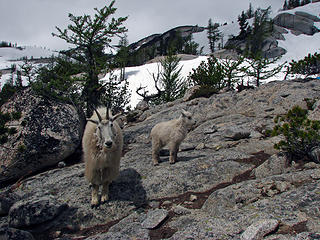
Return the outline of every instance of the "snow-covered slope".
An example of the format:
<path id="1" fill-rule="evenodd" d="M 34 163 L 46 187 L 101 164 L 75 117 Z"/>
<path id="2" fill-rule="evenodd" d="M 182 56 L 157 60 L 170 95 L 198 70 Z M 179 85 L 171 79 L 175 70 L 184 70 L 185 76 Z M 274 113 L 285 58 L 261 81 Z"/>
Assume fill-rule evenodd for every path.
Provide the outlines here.
<path id="1" fill-rule="evenodd" d="M 12 65 L 16 65 L 17 69 L 19 66 L 23 64 L 23 58 L 33 59 L 46 58 L 51 57 L 51 56 L 56 54 L 57 53 L 51 51 L 51 50 L 45 48 L 37 47 L 25 46 L 27 47 L 20 47 L 16 48 L 12 47 L 1 47 L 0 50 L 0 70 L 5 70 L 11 68 Z M 2 75 L 0 81 L 0 89 L 8 80 L 11 76 L 6 70 Z M 23 81 L 24 84 L 26 84 L 26 81 Z"/>
<path id="2" fill-rule="evenodd" d="M 285 40 L 283 41 L 279 41 L 279 46 L 287 50 L 287 53 L 279 61 L 279 63 L 288 62 L 301 59 L 310 53 L 320 52 L 320 32 L 312 36 L 303 35 L 295 36 L 289 30 L 289 34 L 284 34 Z M 136 89 L 140 86 L 146 87 L 150 94 L 155 92 L 154 82 L 151 73 L 157 73 L 158 69 L 157 63 L 151 63 L 140 66 L 126 68 L 126 76 L 129 82 L 129 87 L 131 91 L 131 99 L 130 104 L 132 108 L 142 99 L 136 93 Z M 18 59 L 24 56 L 32 57 L 36 58 L 41 56 L 46 57 L 50 56 L 52 52 L 48 50 L 39 48 L 27 48 L 23 51 L 11 49 L 0 48 L 0 69 L 10 67 L 12 63 L 10 60 L 14 59 Z M 206 60 L 207 56 L 201 56 L 195 59 L 186 61 L 181 61 L 180 63 L 182 67 L 182 76 L 187 77 L 194 67 L 195 69 L 201 62 Z M 237 35 L 239 32 L 239 26 L 236 20 L 234 22 L 220 27 L 220 29 L 224 36 L 224 43 L 230 35 Z M 293 13 L 296 11 L 304 11 L 316 16 L 320 16 L 320 2 L 318 3 L 309 4 L 286 12 Z M 204 52 L 209 52 L 207 35 L 205 30 L 203 33 L 194 34 L 194 41 L 198 42 L 201 46 L 205 46 Z M 283 72 L 268 80 L 270 81 L 275 80 L 282 80 L 284 76 Z M 273 18 L 278 12 L 273 11 L 272 16 Z M 316 27 L 320 28 L 320 23 L 316 23 Z M 0 81 L 0 83 L 4 84 L 4 77 Z M 107 75 L 104 80 L 108 78 Z M 245 79 L 246 81 L 250 79 Z"/>

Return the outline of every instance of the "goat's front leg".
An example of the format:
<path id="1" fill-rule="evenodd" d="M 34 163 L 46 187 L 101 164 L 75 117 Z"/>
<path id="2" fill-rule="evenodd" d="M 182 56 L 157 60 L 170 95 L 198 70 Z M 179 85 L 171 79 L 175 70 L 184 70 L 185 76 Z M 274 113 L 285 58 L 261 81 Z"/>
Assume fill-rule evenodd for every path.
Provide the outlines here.
<path id="1" fill-rule="evenodd" d="M 99 189 L 99 185 L 92 184 L 92 192 L 91 205 L 93 206 L 97 206 L 99 202 L 98 195 Z"/>
<path id="2" fill-rule="evenodd" d="M 109 198 L 109 186 L 110 182 L 107 182 L 103 184 L 102 191 L 101 201 L 102 203 L 106 202 Z"/>

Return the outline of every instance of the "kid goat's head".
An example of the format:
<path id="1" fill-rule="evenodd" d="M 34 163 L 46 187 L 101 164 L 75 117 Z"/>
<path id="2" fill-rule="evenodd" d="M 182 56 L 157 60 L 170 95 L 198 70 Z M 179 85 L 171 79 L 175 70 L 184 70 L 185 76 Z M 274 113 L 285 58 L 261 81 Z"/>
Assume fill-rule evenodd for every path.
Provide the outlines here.
<path id="1" fill-rule="evenodd" d="M 185 125 L 188 129 L 192 128 L 195 123 L 196 123 L 194 119 L 192 118 L 192 114 L 190 112 L 186 111 L 183 109 L 182 108 L 181 114 L 181 118 L 182 118 Z"/>
<path id="2" fill-rule="evenodd" d="M 104 150 L 109 150 L 113 148 L 114 148 L 115 142 L 115 138 L 117 133 L 114 124 L 115 119 L 121 115 L 119 114 L 112 116 L 111 111 L 109 114 L 109 109 L 107 109 L 105 119 L 101 117 L 100 113 L 96 110 L 93 111 L 95 111 L 98 118 L 98 120 L 90 119 L 87 120 L 97 125 L 95 134 L 96 134 L 98 141 L 97 143 L 99 147 L 100 147 Z"/>

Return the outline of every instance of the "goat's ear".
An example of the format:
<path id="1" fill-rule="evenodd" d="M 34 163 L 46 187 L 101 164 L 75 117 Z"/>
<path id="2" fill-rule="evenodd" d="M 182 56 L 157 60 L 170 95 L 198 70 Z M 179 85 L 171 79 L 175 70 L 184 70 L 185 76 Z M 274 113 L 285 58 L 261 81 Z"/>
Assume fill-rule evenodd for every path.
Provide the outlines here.
<path id="1" fill-rule="evenodd" d="M 96 120 L 91 119 L 87 119 L 88 122 L 91 122 L 97 125 L 100 123 Z"/>

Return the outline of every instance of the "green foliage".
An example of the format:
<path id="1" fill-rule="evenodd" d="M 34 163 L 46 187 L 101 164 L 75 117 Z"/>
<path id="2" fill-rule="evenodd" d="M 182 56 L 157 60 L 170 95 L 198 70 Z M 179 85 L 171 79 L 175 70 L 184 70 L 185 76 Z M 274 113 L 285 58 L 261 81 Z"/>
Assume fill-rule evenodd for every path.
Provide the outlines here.
<path id="1" fill-rule="evenodd" d="M 283 151 L 287 153 L 291 160 L 296 159 L 301 159 L 307 156 L 308 157 L 314 147 L 319 146 L 320 142 L 320 136 L 319 132 L 320 128 L 320 122 L 318 121 L 309 120 L 307 116 L 308 110 L 302 108 L 298 106 L 294 106 L 285 116 L 278 116 L 274 119 L 276 124 L 272 132 L 272 136 L 284 135 L 283 136 L 285 140 L 282 140 L 278 143 L 274 145 L 275 148 Z"/>
<path id="2" fill-rule="evenodd" d="M 185 80 L 181 77 L 181 73 L 182 65 L 180 68 L 179 65 L 181 59 L 174 55 L 170 54 L 160 61 L 161 66 L 163 70 L 160 75 L 162 88 L 164 89 L 161 95 L 161 102 L 170 102 L 182 97 L 184 94 L 187 88 Z"/>
<path id="3" fill-rule="evenodd" d="M 160 60 L 160 64 L 161 72 L 159 69 L 157 75 L 152 74 L 156 87 L 159 93 L 150 98 L 152 104 L 158 105 L 164 103 L 173 101 L 179 98 L 183 97 L 184 94 L 187 88 L 186 80 L 181 77 L 181 70 L 183 66 L 179 67 L 180 61 L 181 59 L 171 53 L 167 56 L 164 59 Z"/>
<path id="4" fill-rule="evenodd" d="M 219 28 L 219 24 L 217 23 L 215 23 L 213 24 L 211 19 L 209 19 L 207 29 L 207 36 L 209 41 L 209 45 L 211 53 L 213 53 L 215 50 L 215 43 L 222 37 L 221 33 L 218 28 Z"/>
<path id="5" fill-rule="evenodd" d="M 123 111 L 128 103 L 131 95 L 129 91 L 129 85 L 128 81 L 124 77 L 124 72 L 119 74 L 121 75 L 119 76 L 115 75 L 111 72 L 110 71 L 109 76 L 110 77 L 106 80 L 106 83 L 102 86 L 104 94 L 102 95 L 101 100 L 102 104 L 109 107 L 114 112 L 119 112 Z"/>
<path id="6" fill-rule="evenodd" d="M 259 54 L 258 54 L 249 59 L 245 60 L 249 65 L 249 67 L 245 69 L 246 74 L 249 76 L 254 77 L 256 82 L 256 86 L 259 87 L 261 81 L 266 80 L 275 75 L 281 71 L 285 63 L 278 65 L 274 68 L 270 68 L 270 65 L 276 63 L 279 59 L 280 58 L 268 59 L 263 57 Z"/>
<path id="7" fill-rule="evenodd" d="M 262 51 L 263 45 L 264 40 L 272 33 L 273 29 L 273 25 L 272 21 L 269 16 L 271 7 L 266 8 L 268 9 L 262 9 L 258 8 L 255 12 L 254 14 L 254 18 L 252 30 L 248 36 L 249 41 L 248 44 L 248 50 L 249 56 L 253 56 L 260 55 Z"/>
<path id="8" fill-rule="evenodd" d="M 0 48 L 7 47 L 13 47 L 13 44 L 5 41 L 1 41 L 0 44 Z"/>
<path id="9" fill-rule="evenodd" d="M 193 72 L 189 74 L 189 79 L 191 83 L 191 85 L 197 85 L 204 86 L 210 89 L 214 92 L 218 92 L 218 91 L 226 86 L 226 81 L 224 80 L 226 76 L 225 73 L 223 65 L 219 63 L 218 59 L 212 56 L 206 61 L 202 61 L 200 64 L 197 68 L 192 70 Z"/>
<path id="10" fill-rule="evenodd" d="M 305 101 L 307 105 L 307 109 L 310 110 L 314 110 L 314 105 L 318 99 L 313 99 L 305 98 L 304 101 Z"/>
<path id="11" fill-rule="evenodd" d="M 2 88 L 0 91 L 0 106 L 2 106 L 10 97 L 14 95 L 14 94 L 17 90 L 18 89 L 14 86 L 10 84 L 6 83 Z"/>
<path id="12" fill-rule="evenodd" d="M 115 14 L 116 10 L 114 6 L 115 1 L 111 1 L 110 5 L 99 9 L 95 8 L 96 13 L 93 18 L 90 15 L 76 16 L 69 14 L 69 18 L 72 23 L 68 25 L 67 29 L 61 30 L 60 28 L 56 27 L 58 34 L 53 33 L 53 35 L 62 39 L 75 46 L 69 52 L 70 56 L 81 63 L 86 74 L 86 82 L 84 85 L 83 96 L 87 105 L 87 116 L 91 116 L 94 108 L 101 104 L 101 99 L 103 95 L 102 89 L 104 89 L 99 81 L 98 76 L 102 71 L 108 67 L 107 57 L 104 53 L 105 48 L 110 48 L 113 37 L 122 34 L 128 30 L 123 25 L 127 18 L 128 17 L 110 18 L 111 15 Z"/>
<path id="13" fill-rule="evenodd" d="M 243 40 L 244 39 L 245 39 L 248 33 L 248 18 L 247 14 L 243 11 L 242 11 L 241 15 L 238 16 L 238 21 L 240 28 L 240 32 L 238 38 L 239 39 Z"/>
<path id="14" fill-rule="evenodd" d="M 320 54 L 316 52 L 313 55 L 309 54 L 303 59 L 296 61 L 292 60 L 289 64 L 289 68 L 288 73 L 295 74 L 302 74 L 307 76 L 305 77 L 311 76 L 309 75 L 319 74 L 320 72 Z"/>
<path id="15" fill-rule="evenodd" d="M 21 112 L 12 112 L 11 114 L 7 113 L 4 113 L 0 112 L 0 144 L 3 144 L 7 142 L 8 138 L 9 135 L 13 135 L 17 133 L 17 129 L 12 127 L 10 128 L 9 129 L 6 125 L 7 122 L 14 120 L 19 120 L 21 117 Z"/>
<path id="16" fill-rule="evenodd" d="M 227 87 L 232 88 L 234 88 L 234 84 L 240 80 L 243 76 L 243 72 L 244 72 L 248 69 L 241 66 L 244 61 L 244 57 L 239 57 L 235 60 L 229 58 L 221 59 L 220 58 L 220 62 L 223 67 L 224 74 Z"/>
<path id="17" fill-rule="evenodd" d="M 61 101 L 66 102 L 71 102 L 77 104 L 81 104 L 82 100 L 79 95 L 81 79 L 73 76 L 81 72 L 81 65 L 67 57 L 55 57 L 57 58 L 52 58 L 50 63 L 43 67 L 38 70 L 38 74 L 35 80 L 30 84 L 35 93 L 47 98 Z"/>
<path id="18" fill-rule="evenodd" d="M 22 144 L 23 145 L 19 145 L 18 150 L 18 152 L 22 153 L 26 151 L 26 146 Z"/>

